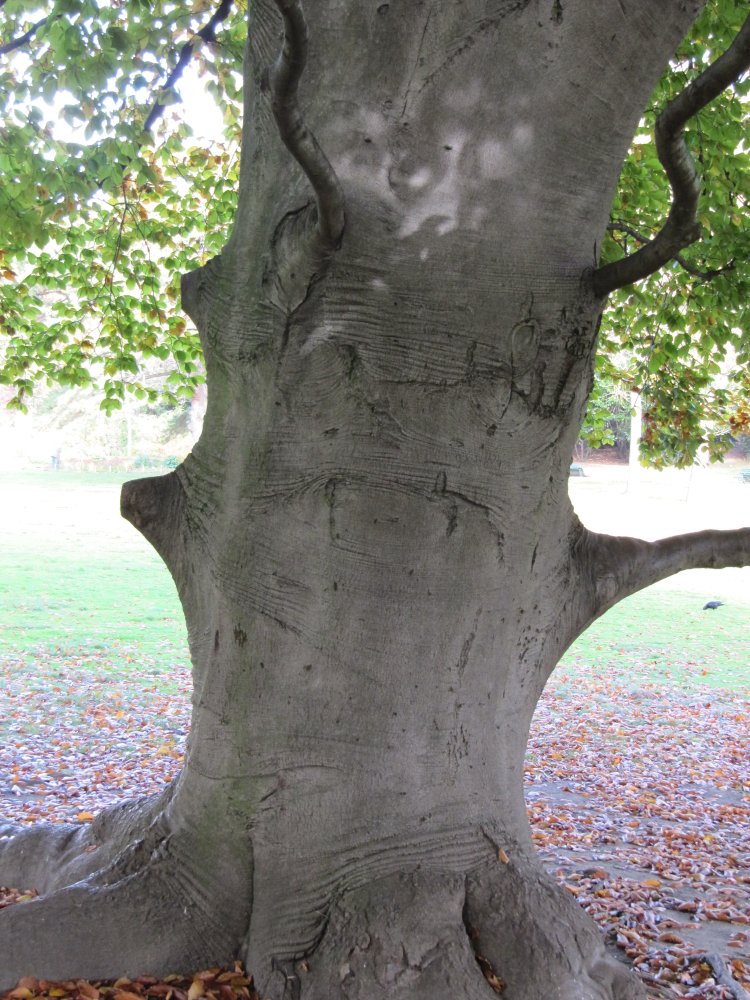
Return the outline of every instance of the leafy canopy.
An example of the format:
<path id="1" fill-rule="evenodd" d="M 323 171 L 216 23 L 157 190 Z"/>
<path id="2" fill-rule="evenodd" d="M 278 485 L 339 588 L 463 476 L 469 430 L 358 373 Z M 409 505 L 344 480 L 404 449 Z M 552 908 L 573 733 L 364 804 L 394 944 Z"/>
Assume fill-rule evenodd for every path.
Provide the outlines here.
<path id="1" fill-rule="evenodd" d="M 644 425 L 641 452 L 653 465 L 690 465 L 702 445 L 712 458 L 719 458 L 731 444 L 731 435 L 750 432 L 750 334 L 746 304 L 750 296 L 750 221 L 746 212 L 750 193 L 750 103 L 750 79 L 747 74 L 688 122 L 686 140 L 704 184 L 699 209 L 702 238 L 659 272 L 641 282 L 613 293 L 603 323 L 597 364 L 600 377 L 592 397 L 588 419 L 595 431 L 603 425 L 594 417 L 612 383 L 644 394 Z M 661 109 L 712 61 L 728 48 L 747 15 L 747 5 L 739 0 L 710 1 L 658 86 L 642 120 L 622 172 L 601 259 L 606 262 L 633 251 L 658 231 L 669 211 L 671 193 L 653 142 L 654 123 Z"/>
<path id="2" fill-rule="evenodd" d="M 141 398 L 154 398 L 153 366 L 168 367 L 166 394 L 190 394 L 202 375 L 198 337 L 176 307 L 180 275 L 220 251 L 233 217 L 238 168 L 240 88 L 245 12 L 242 0 L 46 0 L 0 0 L 0 173 L 0 233 L 0 381 L 15 387 L 11 404 L 21 408 L 39 380 L 101 387 L 105 411 L 117 409 L 127 389 Z M 644 453 L 653 464 L 690 464 L 701 444 L 719 458 L 733 434 L 750 431 L 750 351 L 745 304 L 750 297 L 750 233 L 746 210 L 750 189 L 748 77 L 743 78 L 688 123 L 687 140 L 704 182 L 699 214 L 704 237 L 656 275 L 612 294 L 602 327 L 599 374 L 585 428 L 592 443 L 607 441 L 608 400 L 616 388 L 643 392 L 645 406 Z M 711 0 L 657 88 L 623 170 L 602 255 L 604 263 L 631 252 L 657 232 L 669 210 L 670 191 L 653 142 L 653 121 L 667 102 L 730 44 L 747 12 L 744 0 Z M 224 114 L 223 140 L 198 143 L 180 116 L 179 80 L 185 71 L 198 74 Z"/>
<path id="3" fill-rule="evenodd" d="M 245 18 L 241 5 L 197 0 L 191 3 L 143 0 L 60 0 L 32 5 L 24 0 L 4 0 L 0 12 L 0 90 L 4 96 L 0 126 L 0 233 L 0 328 L 2 335 L 0 380 L 16 388 L 11 404 L 21 408 L 40 378 L 71 386 L 99 385 L 107 412 L 120 406 L 126 386 L 140 398 L 156 396 L 151 380 L 156 362 L 168 363 L 167 393 L 190 393 L 202 377 L 197 336 L 176 307 L 180 275 L 220 251 L 233 216 L 238 164 L 241 70 Z M 220 141 L 196 143 L 178 114 L 179 92 L 168 84 L 182 61 L 199 74 L 224 115 L 224 135 Z M 199 37 L 221 5 L 228 15 Z"/>

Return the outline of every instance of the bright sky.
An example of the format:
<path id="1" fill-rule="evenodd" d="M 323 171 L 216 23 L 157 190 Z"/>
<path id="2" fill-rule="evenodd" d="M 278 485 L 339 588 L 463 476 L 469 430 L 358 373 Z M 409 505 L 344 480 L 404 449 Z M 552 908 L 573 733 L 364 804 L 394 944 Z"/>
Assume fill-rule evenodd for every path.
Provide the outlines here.
<path id="1" fill-rule="evenodd" d="M 212 141 L 221 139 L 223 127 L 222 117 L 212 96 L 206 92 L 205 87 L 198 77 L 197 69 L 194 64 L 189 64 L 176 87 L 182 98 L 182 103 L 178 108 L 178 112 L 193 130 L 196 138 L 202 138 Z"/>

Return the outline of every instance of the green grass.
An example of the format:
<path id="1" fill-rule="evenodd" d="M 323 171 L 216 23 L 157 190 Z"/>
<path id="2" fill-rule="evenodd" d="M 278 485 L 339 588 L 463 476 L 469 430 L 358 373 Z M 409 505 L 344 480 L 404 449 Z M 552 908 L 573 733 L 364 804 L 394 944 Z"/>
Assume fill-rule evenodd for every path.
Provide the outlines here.
<path id="1" fill-rule="evenodd" d="M 187 660 L 185 626 L 174 585 L 162 561 L 134 529 L 119 517 L 119 486 L 126 476 L 91 474 L 39 473 L 4 477 L 0 489 L 0 658 L 25 663 L 28 670 L 57 660 L 73 660 L 95 672 L 114 671 L 156 677 L 169 687 L 176 667 Z"/>
<path id="2" fill-rule="evenodd" d="M 591 626 L 568 651 L 561 664 L 560 672 L 595 671 L 612 674 L 612 678 L 636 688 L 651 684 L 686 686 L 702 685 L 735 689 L 747 686 L 750 681 L 750 604 L 734 600 L 715 610 L 703 610 L 703 606 L 714 594 L 685 593 L 652 587 L 623 601 Z"/>
<path id="3" fill-rule="evenodd" d="M 0 660 L 26 666 L 28 672 L 48 671 L 57 660 L 73 661 L 91 674 L 114 672 L 152 679 L 160 690 L 172 690 L 175 670 L 183 670 L 187 660 L 185 627 L 175 588 L 161 560 L 137 532 L 119 517 L 119 487 L 127 475 L 48 472 L 5 475 L 0 483 Z M 618 605 L 597 622 L 569 650 L 555 677 L 561 693 L 581 675 L 595 674 L 635 688 L 645 685 L 739 687 L 748 685 L 750 604 L 733 599 L 715 611 L 702 611 L 703 604 L 716 594 L 684 593 L 652 587 Z"/>

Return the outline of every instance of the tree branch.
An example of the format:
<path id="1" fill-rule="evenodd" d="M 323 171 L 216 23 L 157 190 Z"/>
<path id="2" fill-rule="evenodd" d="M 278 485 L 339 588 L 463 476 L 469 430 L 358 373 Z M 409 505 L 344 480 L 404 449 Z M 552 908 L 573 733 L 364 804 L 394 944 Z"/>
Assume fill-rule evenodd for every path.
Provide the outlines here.
<path id="1" fill-rule="evenodd" d="M 654 583 L 686 569 L 704 568 L 717 569 L 750 565 L 750 527 L 731 530 L 705 530 L 677 535 L 651 542 L 636 538 L 611 536 L 588 532 L 585 546 L 592 589 L 590 593 L 592 621 L 622 599 Z"/>
<path id="2" fill-rule="evenodd" d="M 704 270 L 695 266 L 681 253 L 677 253 L 673 258 L 686 272 L 702 281 L 707 282 L 720 275 L 735 270 L 736 262 L 734 258 L 730 259 L 728 263 L 718 268 Z M 623 232 L 630 236 L 641 244 L 647 244 L 650 238 L 621 220 L 617 220 L 607 225 L 608 232 Z"/>
<path id="3" fill-rule="evenodd" d="M 44 26 L 50 19 L 50 14 L 36 22 L 23 34 L 0 46 L 0 56 L 7 54 L 26 45 L 34 36 L 40 28 Z"/>
<path id="4" fill-rule="evenodd" d="M 275 63 L 269 68 L 267 77 L 272 109 L 281 139 L 299 164 L 310 182 L 315 193 L 318 213 L 318 230 L 321 240 L 327 248 L 336 249 L 340 243 L 345 224 L 343 192 L 333 168 L 304 121 L 297 100 L 297 87 L 307 60 L 307 28 L 300 0 L 274 0 L 284 21 L 284 42 Z"/>
<path id="5" fill-rule="evenodd" d="M 204 42 L 211 42 L 215 40 L 217 26 L 227 18 L 233 5 L 233 0 L 222 0 L 214 13 L 204 26 L 198 30 L 191 40 L 185 43 L 182 47 L 176 64 L 165 80 L 160 89 L 164 91 L 172 90 L 181 77 L 191 59 L 196 46 L 196 38 Z M 157 101 L 152 108 L 144 124 L 144 131 L 148 133 L 163 114 L 167 106 Z"/>
<path id="6" fill-rule="evenodd" d="M 657 154 L 669 181 L 672 192 L 672 204 L 666 222 L 656 236 L 634 253 L 594 271 L 593 284 L 595 293 L 600 296 L 641 279 L 658 270 L 687 246 L 700 238 L 700 226 L 697 220 L 697 211 L 701 182 L 684 138 L 685 124 L 741 76 L 750 66 L 750 17 L 748 17 L 728 49 L 670 102 L 658 117 L 655 128 Z"/>

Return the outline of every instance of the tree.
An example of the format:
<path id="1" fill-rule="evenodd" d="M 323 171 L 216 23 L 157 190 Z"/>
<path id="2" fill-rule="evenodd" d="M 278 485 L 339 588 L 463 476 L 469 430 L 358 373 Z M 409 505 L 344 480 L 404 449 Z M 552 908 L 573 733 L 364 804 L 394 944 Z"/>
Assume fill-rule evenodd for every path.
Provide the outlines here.
<path id="1" fill-rule="evenodd" d="M 597 263 L 620 168 L 649 96 L 704 3 L 699 0 L 564 2 L 361 3 L 320 0 L 303 11 L 298 0 L 250 3 L 242 164 L 234 229 L 222 252 L 183 278 L 181 303 L 200 333 L 208 381 L 208 410 L 200 442 L 175 473 L 125 485 L 122 512 L 157 548 L 174 578 L 185 610 L 194 672 L 193 720 L 183 772 L 162 795 L 106 810 L 88 827 L 4 828 L 0 883 L 39 887 L 41 900 L 0 912 L 0 983 L 10 985 L 21 974 L 67 977 L 189 969 L 242 957 L 267 998 L 492 997 L 492 982 L 511 1000 L 626 1000 L 643 995 L 628 971 L 606 955 L 590 919 L 544 874 L 532 848 L 522 790 L 523 752 L 535 704 L 562 651 L 599 615 L 627 595 L 682 568 L 750 563 L 750 530 L 701 532 L 653 542 L 594 534 L 578 522 L 567 496 L 568 466 L 590 393 L 600 317 L 608 295 L 664 268 L 697 239 L 698 177 L 684 137 L 685 125 L 744 72 L 750 59 L 750 25 L 739 27 L 743 5 L 721 5 L 727 52 L 712 51 L 657 118 L 657 146 L 673 197 L 666 223 L 635 253 Z"/>

